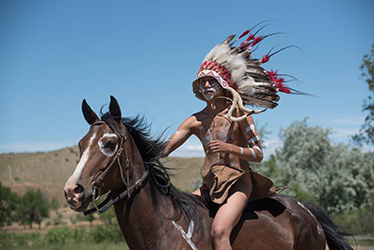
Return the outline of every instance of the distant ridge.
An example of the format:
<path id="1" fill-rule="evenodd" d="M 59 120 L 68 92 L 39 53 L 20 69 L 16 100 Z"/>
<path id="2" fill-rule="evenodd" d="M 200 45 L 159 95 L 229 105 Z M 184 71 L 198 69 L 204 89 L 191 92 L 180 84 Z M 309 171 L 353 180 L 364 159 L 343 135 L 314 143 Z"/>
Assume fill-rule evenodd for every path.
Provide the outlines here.
<path id="1" fill-rule="evenodd" d="M 56 198 L 59 202 L 64 202 L 63 187 L 69 176 L 73 173 L 79 158 L 79 148 L 76 146 L 48 152 L 24 153 L 8 153 L 0 154 L 0 180 L 4 186 L 11 188 L 11 190 L 21 195 L 25 193 L 28 188 L 38 189 L 39 188 L 48 199 Z M 172 181 L 175 186 L 184 191 L 190 191 L 200 182 L 199 171 L 203 163 L 203 158 L 176 158 L 170 157 L 162 160 L 166 166 L 175 169 L 173 172 L 176 176 L 172 176 Z"/>

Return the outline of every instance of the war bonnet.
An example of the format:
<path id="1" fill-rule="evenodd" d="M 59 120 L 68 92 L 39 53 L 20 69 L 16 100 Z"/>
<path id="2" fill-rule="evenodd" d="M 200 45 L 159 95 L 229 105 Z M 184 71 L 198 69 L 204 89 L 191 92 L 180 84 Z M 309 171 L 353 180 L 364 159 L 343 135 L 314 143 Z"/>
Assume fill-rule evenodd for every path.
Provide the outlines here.
<path id="1" fill-rule="evenodd" d="M 233 42 L 235 35 L 228 36 L 222 43 L 215 46 L 205 57 L 197 73 L 197 77 L 193 83 L 193 91 L 198 99 L 204 100 L 199 90 L 199 79 L 208 76 L 215 78 L 221 86 L 231 94 L 233 103 L 228 113 L 228 117 L 234 121 L 239 121 L 245 119 L 246 115 L 239 117 L 233 117 L 232 113 L 236 105 L 243 111 L 249 114 L 256 114 L 264 111 L 248 109 L 245 105 L 272 109 L 276 107 L 280 98 L 278 92 L 292 93 L 294 90 L 284 85 L 284 78 L 280 77 L 276 71 L 266 71 L 261 65 L 265 63 L 275 54 L 285 49 L 294 46 L 288 46 L 277 51 L 271 54 L 271 50 L 261 59 L 253 58 L 252 53 L 253 47 L 265 38 L 280 33 L 275 33 L 264 36 L 256 36 L 258 31 L 253 35 L 250 30 L 246 30 Z M 239 39 L 247 37 L 238 47 L 233 46 Z"/>

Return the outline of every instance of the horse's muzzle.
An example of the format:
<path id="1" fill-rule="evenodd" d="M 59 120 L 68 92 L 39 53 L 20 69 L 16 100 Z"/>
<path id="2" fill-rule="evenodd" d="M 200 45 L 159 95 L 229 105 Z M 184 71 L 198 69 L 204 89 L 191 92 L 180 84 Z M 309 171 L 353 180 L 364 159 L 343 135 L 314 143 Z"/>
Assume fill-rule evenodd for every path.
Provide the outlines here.
<path id="1" fill-rule="evenodd" d="M 88 199 L 86 198 L 85 191 L 84 187 L 82 185 L 78 184 L 69 185 L 69 183 L 67 183 L 64 188 L 64 192 L 65 198 L 71 209 L 72 209 L 79 212 L 84 211 L 87 207 L 89 203 Z"/>

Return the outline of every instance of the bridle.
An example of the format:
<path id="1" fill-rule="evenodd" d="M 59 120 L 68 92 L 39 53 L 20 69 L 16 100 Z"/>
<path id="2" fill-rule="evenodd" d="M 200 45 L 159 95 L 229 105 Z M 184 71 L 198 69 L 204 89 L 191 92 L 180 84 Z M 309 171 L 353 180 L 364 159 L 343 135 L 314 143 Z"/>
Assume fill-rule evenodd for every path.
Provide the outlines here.
<path id="1" fill-rule="evenodd" d="M 120 138 L 120 144 L 115 156 L 110 163 L 104 170 L 96 179 L 92 184 L 92 200 L 94 208 L 88 210 L 84 212 L 84 215 L 88 215 L 96 211 L 100 214 L 104 213 L 107 210 L 113 205 L 119 201 L 126 197 L 130 198 L 133 191 L 142 186 L 143 182 L 147 177 L 150 171 L 147 168 L 146 170 L 141 178 L 136 181 L 133 185 L 129 186 L 130 179 L 129 170 L 129 162 L 128 154 L 126 150 L 126 137 L 123 132 L 117 132 Z M 105 200 L 100 204 L 96 206 L 96 202 L 100 196 L 101 187 L 103 186 L 103 181 L 108 172 L 109 172 L 116 163 L 116 161 L 120 170 L 122 180 L 125 185 L 127 189 L 116 197 L 114 198 L 112 197 L 112 193 L 109 193 Z M 122 151 L 124 153 L 125 159 L 124 168 L 126 175 L 126 181 L 123 175 L 121 160 Z M 104 121 L 97 121 L 90 126 L 92 126 L 107 124 Z"/>

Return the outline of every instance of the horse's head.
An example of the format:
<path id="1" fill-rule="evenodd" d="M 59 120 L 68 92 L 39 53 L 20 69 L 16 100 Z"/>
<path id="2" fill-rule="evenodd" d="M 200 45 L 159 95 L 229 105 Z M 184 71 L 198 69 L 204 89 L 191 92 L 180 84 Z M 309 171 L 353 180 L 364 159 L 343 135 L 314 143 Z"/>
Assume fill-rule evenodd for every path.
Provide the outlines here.
<path id="1" fill-rule="evenodd" d="M 126 138 L 128 138 L 128 131 L 122 123 L 120 107 L 116 99 L 112 95 L 107 118 L 106 116 L 105 122 L 100 119 L 90 107 L 85 100 L 83 100 L 82 109 L 85 119 L 91 126 L 88 132 L 79 142 L 80 158 L 77 167 L 66 183 L 64 188 L 65 198 L 72 209 L 79 212 L 85 211 L 92 199 L 99 195 L 122 187 L 125 183 L 119 178 L 114 177 L 123 176 L 123 164 L 128 164 L 127 155 L 131 153 L 126 147 Z M 127 161 L 124 163 L 124 156 Z"/>

